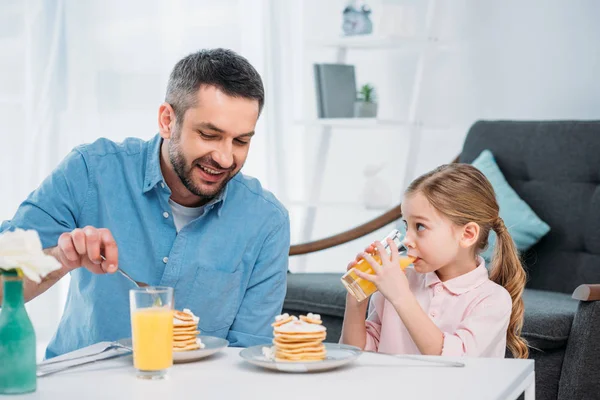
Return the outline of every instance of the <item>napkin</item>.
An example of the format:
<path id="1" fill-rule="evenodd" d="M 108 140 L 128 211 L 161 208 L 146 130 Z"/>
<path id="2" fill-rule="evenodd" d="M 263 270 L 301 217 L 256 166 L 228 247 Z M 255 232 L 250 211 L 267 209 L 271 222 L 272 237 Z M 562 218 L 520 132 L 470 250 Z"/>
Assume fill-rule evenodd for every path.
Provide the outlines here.
<path id="1" fill-rule="evenodd" d="M 93 362 L 125 355 L 131 353 L 131 350 L 116 347 L 108 348 L 116 342 L 101 342 L 43 361 L 37 365 L 37 375 L 41 376 L 79 365 L 88 364 Z"/>

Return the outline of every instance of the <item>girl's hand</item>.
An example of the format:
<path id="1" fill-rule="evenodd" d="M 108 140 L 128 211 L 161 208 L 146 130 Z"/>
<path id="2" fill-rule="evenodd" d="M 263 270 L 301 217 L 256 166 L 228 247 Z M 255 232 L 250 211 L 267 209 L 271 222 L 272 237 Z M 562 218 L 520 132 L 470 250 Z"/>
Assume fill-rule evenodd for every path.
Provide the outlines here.
<path id="1" fill-rule="evenodd" d="M 359 277 L 373 283 L 387 300 L 394 305 L 398 304 L 410 291 L 408 281 L 403 270 L 400 268 L 398 248 L 392 239 L 388 239 L 388 244 L 392 254 L 388 256 L 382 244 L 378 242 L 375 244 L 377 252 L 382 260 L 382 265 L 378 264 L 374 258 L 370 254 L 366 253 L 361 254 L 359 258 L 364 258 L 371 266 L 375 273 L 373 274 L 367 274 L 357 270 L 354 271 Z"/>
<path id="2" fill-rule="evenodd" d="M 373 254 L 375 251 L 375 246 L 377 242 L 372 242 L 374 243 L 370 245 L 366 248 L 365 248 L 364 252 L 359 253 L 354 260 L 349 263 L 347 267 L 347 271 L 348 271 L 354 267 L 359 261 L 363 259 L 363 254 L 366 253 Z"/>
<path id="3" fill-rule="evenodd" d="M 354 296 L 347 292 L 346 302 L 346 306 L 350 306 L 355 308 L 364 309 L 369 303 L 369 301 L 364 301 L 361 303 L 358 302 Z M 347 266 L 347 271 L 349 271 L 356 266 L 358 262 L 362 260 L 362 254 L 364 253 L 359 253 L 354 260 L 350 262 Z M 375 250 L 375 242 L 366 248 L 364 252 L 367 253 L 373 254 Z"/>

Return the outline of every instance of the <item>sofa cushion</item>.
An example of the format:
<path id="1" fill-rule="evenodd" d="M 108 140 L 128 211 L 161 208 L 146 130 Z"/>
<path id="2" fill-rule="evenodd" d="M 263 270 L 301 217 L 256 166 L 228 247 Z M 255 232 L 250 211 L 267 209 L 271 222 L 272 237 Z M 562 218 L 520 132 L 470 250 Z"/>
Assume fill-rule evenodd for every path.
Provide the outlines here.
<path id="1" fill-rule="evenodd" d="M 573 299 L 568 295 L 561 293 L 529 289 L 525 289 L 523 297 L 525 308 L 525 316 L 522 336 L 528 341 L 530 346 L 542 350 L 559 348 L 565 346 L 570 333 L 572 324 L 579 302 Z"/>
<path id="2" fill-rule="evenodd" d="M 471 126 L 460 156 L 460 162 L 471 163 L 485 148 L 490 150 L 508 183 L 552 230 L 522 256 L 528 268 L 528 287 L 571 294 L 579 284 L 600 282 L 600 156 L 600 122 L 596 121 L 480 121 Z"/>
<path id="3" fill-rule="evenodd" d="M 490 182 L 495 192 L 500 209 L 500 214 L 519 251 L 524 252 L 540 240 L 543 236 L 547 234 L 550 228 L 544 221 L 542 221 L 526 202 L 521 199 L 520 197 L 507 182 L 504 176 L 496 163 L 492 152 L 488 150 L 484 150 L 471 164 L 481 171 Z M 489 264 L 491 260 L 496 240 L 496 233 L 491 230 L 488 239 L 488 248 L 481 254 Z"/>
<path id="4" fill-rule="evenodd" d="M 525 305 L 525 318 L 523 330 L 523 337 L 528 340 L 529 345 L 537 349 L 544 350 L 565 347 L 569 335 L 573 319 L 578 307 L 578 301 L 574 300 L 567 294 L 530 289 L 526 289 L 523 297 Z M 340 280 L 342 273 L 289 273 L 288 278 L 288 287 L 283 309 L 302 314 L 311 312 L 329 316 L 338 317 L 340 326 L 344 314 L 346 291 Z"/>
<path id="5" fill-rule="evenodd" d="M 300 312 L 305 313 L 309 312 L 340 317 L 344 317 L 346 291 L 341 281 L 342 274 L 338 273 L 288 273 L 287 292 L 284 304 L 284 309 L 294 310 Z"/>

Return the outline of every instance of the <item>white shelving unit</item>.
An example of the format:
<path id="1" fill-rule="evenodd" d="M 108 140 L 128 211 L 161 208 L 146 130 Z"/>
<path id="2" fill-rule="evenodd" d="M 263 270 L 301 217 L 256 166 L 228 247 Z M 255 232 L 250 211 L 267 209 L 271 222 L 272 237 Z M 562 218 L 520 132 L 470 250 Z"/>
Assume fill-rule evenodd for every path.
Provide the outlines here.
<path id="1" fill-rule="evenodd" d="M 346 63 L 347 56 L 349 51 L 367 51 L 371 50 L 408 51 L 416 52 L 418 56 L 411 94 L 407 119 L 403 120 L 348 118 L 350 119 L 314 119 L 295 122 L 304 126 L 321 129 L 320 134 L 309 198 L 304 202 L 291 202 L 295 205 L 303 205 L 307 207 L 307 211 L 301 237 L 303 243 L 311 240 L 316 218 L 317 208 L 327 204 L 320 202 L 323 177 L 332 135 L 335 129 L 383 129 L 392 130 L 405 129 L 408 133 L 407 141 L 409 148 L 406 163 L 403 187 L 407 187 L 414 177 L 416 159 L 419 152 L 419 135 L 426 126 L 421 119 L 418 111 L 421 95 L 424 70 L 428 56 L 431 51 L 443 51 L 452 50 L 458 47 L 453 43 L 448 43 L 438 40 L 433 31 L 433 25 L 436 6 L 436 0 L 428 0 L 425 18 L 425 37 L 414 38 L 374 35 L 343 37 L 320 41 L 310 41 L 307 46 L 336 48 L 335 63 Z M 340 203 L 339 207 L 352 207 L 352 203 Z M 300 268 L 303 269 L 305 264 L 301 263 Z M 433 129 L 443 129 L 441 126 Z"/>
<path id="2" fill-rule="evenodd" d="M 431 36 L 420 38 L 401 36 L 367 35 L 363 36 L 345 36 L 333 39 L 321 41 L 312 41 L 308 43 L 309 46 L 316 47 L 344 48 L 347 49 L 362 49 L 375 50 L 388 49 L 398 51 L 419 51 L 425 46 L 433 46 L 440 51 L 457 49 L 457 43 L 441 41 L 436 36 Z"/>
<path id="3" fill-rule="evenodd" d="M 408 122 L 399 120 L 393 120 L 373 118 L 333 118 L 329 119 L 325 118 L 317 118 L 317 119 L 302 121 L 298 121 L 295 123 L 309 127 L 327 127 L 347 129 L 360 129 L 362 128 L 375 129 L 379 128 L 384 129 L 396 128 L 400 126 L 409 126 Z"/>

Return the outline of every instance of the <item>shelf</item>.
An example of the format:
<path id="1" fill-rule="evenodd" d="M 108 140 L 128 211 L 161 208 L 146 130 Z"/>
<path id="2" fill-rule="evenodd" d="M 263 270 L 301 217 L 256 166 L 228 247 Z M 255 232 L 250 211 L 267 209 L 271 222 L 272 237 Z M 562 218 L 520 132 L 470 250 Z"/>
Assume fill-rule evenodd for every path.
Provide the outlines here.
<path id="1" fill-rule="evenodd" d="M 418 121 L 411 124 L 410 122 L 399 120 L 392 120 L 373 118 L 333 118 L 329 119 L 323 118 L 318 118 L 318 119 L 299 121 L 294 122 L 295 125 L 302 125 L 308 127 L 328 127 L 346 129 L 362 129 L 366 128 L 375 129 L 385 129 L 387 130 L 401 128 L 416 128 L 425 131 L 450 131 L 458 129 L 458 127 L 443 125 L 431 125 Z"/>
<path id="2" fill-rule="evenodd" d="M 317 119 L 301 121 L 296 121 L 295 124 L 316 127 L 350 128 L 351 129 L 370 128 L 391 129 L 401 127 L 407 127 L 411 126 L 405 121 L 397 120 L 390 120 L 374 118 L 319 118 Z"/>
<path id="3" fill-rule="evenodd" d="M 434 46 L 441 50 L 450 49 L 457 47 L 457 43 L 440 40 L 436 37 L 424 38 L 396 36 L 368 35 L 342 36 L 342 37 L 323 40 L 312 40 L 308 42 L 311 47 L 328 47 L 343 48 L 366 49 L 387 49 L 410 50 L 421 50 L 424 45 Z"/>

